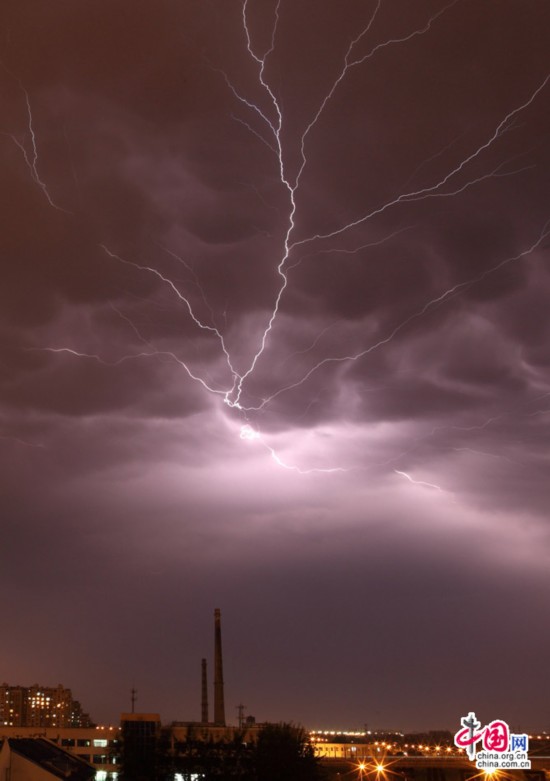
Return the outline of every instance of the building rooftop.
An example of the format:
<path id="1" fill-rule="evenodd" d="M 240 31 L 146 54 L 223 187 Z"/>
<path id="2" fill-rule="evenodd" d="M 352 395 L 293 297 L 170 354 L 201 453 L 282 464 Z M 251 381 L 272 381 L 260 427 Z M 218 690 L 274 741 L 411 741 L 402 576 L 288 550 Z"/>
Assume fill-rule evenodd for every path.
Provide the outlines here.
<path id="1" fill-rule="evenodd" d="M 48 740 L 40 738 L 7 738 L 7 742 L 11 751 L 47 771 L 53 776 L 70 781 L 90 781 L 95 775 L 95 769 L 85 761 L 65 751 Z"/>

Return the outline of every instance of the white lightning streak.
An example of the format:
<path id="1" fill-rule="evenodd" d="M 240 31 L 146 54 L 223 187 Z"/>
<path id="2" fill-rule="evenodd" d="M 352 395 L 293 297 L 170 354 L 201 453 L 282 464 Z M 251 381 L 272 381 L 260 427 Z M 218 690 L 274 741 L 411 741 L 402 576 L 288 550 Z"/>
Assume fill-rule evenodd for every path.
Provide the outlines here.
<path id="1" fill-rule="evenodd" d="M 372 27 L 381 4 L 379 0 L 366 26 L 351 42 L 345 55 L 342 69 L 300 138 L 300 146 L 302 162 L 292 184 L 285 170 L 283 148 L 281 134 L 283 123 L 283 115 L 274 91 L 264 77 L 267 59 L 274 49 L 279 17 L 280 0 L 277 4 L 269 49 L 261 56 L 254 50 L 247 19 L 248 0 L 243 0 L 242 11 L 243 27 L 246 39 L 247 51 L 258 67 L 258 81 L 268 96 L 277 118 L 276 123 L 272 122 L 260 107 L 246 98 L 238 92 L 225 73 L 222 74 L 228 86 L 238 100 L 259 116 L 269 128 L 276 142 L 276 151 L 279 167 L 280 180 L 288 192 L 290 203 L 287 229 L 284 241 L 284 250 L 276 271 L 282 280 L 274 302 L 272 313 L 261 338 L 258 349 L 252 358 L 248 368 L 236 381 L 234 399 L 227 398 L 227 402 L 239 407 L 244 382 L 254 371 L 258 361 L 264 350 L 278 313 L 281 300 L 288 283 L 285 267 L 291 251 L 298 243 L 289 243 L 295 227 L 296 197 L 300 179 L 307 162 L 305 148 L 307 136 L 317 123 L 327 104 L 350 68 L 360 64 L 371 57 L 378 50 L 395 43 L 405 42 L 416 36 L 428 31 L 436 18 L 459 0 L 454 0 L 430 18 L 425 26 L 400 39 L 393 39 L 377 46 L 367 55 L 354 61 L 350 60 L 353 49 Z M 274 148 L 261 135 L 260 139 L 272 149 Z"/>
<path id="2" fill-rule="evenodd" d="M 132 261 L 127 260 L 112 252 L 104 245 L 104 244 L 99 245 L 108 256 L 119 261 L 124 264 L 129 265 L 140 270 L 149 272 L 164 282 L 175 294 L 180 301 L 184 303 L 190 316 L 195 324 L 202 330 L 212 333 L 218 338 L 226 359 L 229 368 L 234 379 L 240 377 L 232 365 L 230 355 L 226 347 L 223 335 L 216 327 L 205 324 L 198 319 L 193 311 L 190 301 L 182 294 L 173 281 L 166 277 L 154 267 L 141 265 Z"/>
<path id="3" fill-rule="evenodd" d="M 288 470 L 296 472 L 301 475 L 305 475 L 317 473 L 338 473 L 351 471 L 352 470 L 341 467 L 327 468 L 313 468 L 305 470 L 293 465 L 289 465 L 282 461 L 275 451 L 275 450 L 265 443 L 262 443 L 271 454 L 274 461 L 280 466 Z"/>
<path id="4" fill-rule="evenodd" d="M 288 361 L 297 356 L 306 354 L 313 350 L 318 343 L 327 332 L 331 330 L 342 322 L 340 319 L 326 326 L 316 337 L 312 343 L 308 347 L 301 350 L 295 351 L 287 356 L 281 364 L 281 367 L 285 365 Z"/>
<path id="5" fill-rule="evenodd" d="M 329 363 L 341 363 L 349 361 L 356 361 L 364 357 L 393 340 L 395 336 L 413 321 L 423 316 L 431 308 L 449 299 L 452 295 L 481 281 L 509 263 L 520 260 L 530 254 L 539 247 L 546 237 L 550 235 L 550 220 L 544 226 L 537 240 L 529 247 L 516 255 L 507 258 L 473 278 L 457 284 L 443 292 L 435 298 L 431 299 L 423 305 L 421 309 L 411 315 L 394 328 L 387 336 L 363 350 L 355 354 L 337 357 L 328 357 L 320 361 L 315 365 L 300 379 L 293 383 L 278 390 L 264 400 L 260 406 L 243 408 L 249 411 L 261 409 L 282 393 L 293 389 L 301 385 L 309 379 L 313 373 L 323 366 Z"/>
<path id="6" fill-rule="evenodd" d="M 232 119 L 242 125 L 262 143 L 270 149 L 273 153 L 277 155 L 277 150 L 275 146 L 269 143 L 262 135 L 243 119 L 232 114 L 231 117 Z"/>
<path id="7" fill-rule="evenodd" d="M 335 230 L 325 234 L 315 234 L 290 245 L 290 250 L 316 240 L 322 240 L 339 235 L 369 220 L 396 205 L 419 200 L 430 195 L 437 195 L 439 190 L 453 177 L 459 173 L 471 162 L 478 157 L 486 150 L 501 136 L 510 120 L 533 103 L 540 92 L 544 89 L 550 78 L 549 73 L 542 82 L 524 103 L 510 111 L 499 123 L 488 140 L 463 160 L 442 178 L 434 184 L 428 187 L 402 194 L 380 206 L 359 218 Z"/>
<path id="8" fill-rule="evenodd" d="M 490 417 L 484 423 L 476 425 L 464 427 L 460 426 L 441 426 L 433 428 L 429 435 L 432 436 L 440 431 L 450 431 L 452 430 L 469 432 L 471 431 L 482 430 L 488 427 L 494 422 L 503 418 L 504 414 L 499 415 Z"/>
<path id="9" fill-rule="evenodd" d="M 295 194 L 297 183 L 293 186 L 286 175 L 283 156 L 283 148 L 281 138 L 283 118 L 277 99 L 269 84 L 264 79 L 264 72 L 267 59 L 274 49 L 276 32 L 278 26 L 280 1 L 277 3 L 270 47 L 262 57 L 256 54 L 253 49 L 247 22 L 247 8 L 248 0 L 244 0 L 242 8 L 242 19 L 247 42 L 247 49 L 250 55 L 259 67 L 258 79 L 264 90 L 268 94 L 277 116 L 277 125 L 272 124 L 258 107 L 254 107 L 271 128 L 275 138 L 279 167 L 280 179 L 288 193 L 290 204 L 287 229 L 284 241 L 284 253 L 277 267 L 277 272 L 282 280 L 274 304 L 273 311 L 260 341 L 260 345 L 253 357 L 247 370 L 240 376 L 236 385 L 236 395 L 233 403 L 240 406 L 240 400 L 243 384 L 255 369 L 258 360 L 264 351 L 267 339 L 277 315 L 281 299 L 288 282 L 284 269 L 289 253 L 290 237 L 295 226 L 294 217 L 296 210 Z M 248 101 L 242 100 L 247 106 L 251 105 Z M 238 98 L 236 91 L 232 88 Z"/>
<path id="10" fill-rule="evenodd" d="M 128 316 L 123 313 L 115 306 L 111 304 L 111 309 L 123 320 L 128 324 L 134 333 L 140 341 L 148 347 L 152 347 L 151 343 L 140 333 L 137 327 Z"/>
<path id="11" fill-rule="evenodd" d="M 416 167 L 403 185 L 406 186 L 412 182 L 421 170 L 435 160 L 441 157 L 453 147 L 460 140 L 465 136 L 465 132 L 452 140 L 438 151 L 431 155 L 419 164 Z"/>
<path id="12" fill-rule="evenodd" d="M 340 73 L 322 102 L 314 117 L 308 125 L 301 139 L 301 149 L 302 163 L 296 179 L 297 184 L 307 163 L 305 155 L 305 142 L 308 134 L 316 124 L 327 104 L 333 96 L 337 88 L 351 68 L 361 64 L 368 60 L 378 51 L 394 44 L 407 42 L 418 35 L 421 35 L 429 31 L 434 21 L 452 6 L 456 4 L 459 0 L 454 0 L 432 16 L 424 26 L 403 37 L 392 39 L 376 45 L 369 53 L 358 59 L 350 61 L 350 57 L 354 48 L 359 42 L 370 30 L 381 5 L 381 0 L 379 0 L 367 25 L 363 30 L 350 44 L 344 59 L 344 64 Z"/>
<path id="13" fill-rule="evenodd" d="M 347 472 L 351 470 L 340 467 L 328 468 L 312 468 L 304 470 L 294 465 L 290 465 L 284 462 L 273 448 L 264 441 L 259 431 L 248 424 L 241 427 L 240 434 L 241 439 L 249 441 L 257 441 L 268 451 L 275 462 L 280 466 L 290 471 L 294 471 L 301 475 L 305 475 L 317 473 L 326 473 Z"/>
<path id="14" fill-rule="evenodd" d="M 371 28 L 381 5 L 381 0 L 378 0 L 377 4 L 366 26 L 361 32 L 350 44 L 344 58 L 344 63 L 339 75 L 326 95 L 314 116 L 307 126 L 301 138 L 301 152 L 302 162 L 296 178 L 296 186 L 297 186 L 307 162 L 305 151 L 305 145 L 307 137 L 312 129 L 317 123 L 328 102 L 330 101 L 338 86 L 342 81 L 351 67 L 360 63 L 356 62 L 349 63 L 349 58 L 354 48 L 359 42 L 368 32 Z"/>
<path id="15" fill-rule="evenodd" d="M 406 479 L 413 484 L 427 487 L 432 488 L 442 493 L 445 493 L 444 489 L 443 489 L 438 485 L 434 484 L 424 481 L 415 480 L 406 472 L 394 469 L 393 472 L 406 478 Z"/>
<path id="16" fill-rule="evenodd" d="M 215 316 L 211 306 L 207 300 L 198 276 L 195 270 L 181 257 L 163 245 L 159 244 L 159 245 L 166 253 L 183 265 L 192 276 L 196 286 L 200 293 L 202 300 L 209 312 L 213 322 L 215 322 Z"/>
<path id="17" fill-rule="evenodd" d="M 303 255 L 290 266 L 288 266 L 288 271 L 295 268 L 305 260 L 314 257 L 327 254 L 354 255 L 366 249 L 383 245 L 402 233 L 412 229 L 414 226 L 410 225 L 396 230 L 380 239 L 363 244 L 351 249 L 334 247 Z"/>
<path id="18" fill-rule="evenodd" d="M 224 397 L 227 395 L 227 391 L 210 387 L 203 378 L 194 374 L 185 362 L 171 351 L 163 350 L 144 351 L 137 353 L 123 356 L 113 361 L 108 361 L 96 354 L 82 352 L 66 347 L 38 347 L 36 348 L 27 348 L 27 351 L 49 352 L 55 354 L 70 354 L 77 357 L 93 360 L 106 367 L 117 367 L 129 361 L 144 358 L 156 358 L 169 357 L 183 368 L 191 379 L 202 385 L 204 389 L 213 394 L 220 395 Z"/>
<path id="19" fill-rule="evenodd" d="M 20 150 L 23 156 L 26 165 L 30 172 L 32 179 L 35 183 L 42 191 L 50 206 L 57 210 L 67 214 L 73 213 L 56 204 L 53 200 L 44 181 L 42 180 L 38 171 L 38 163 L 39 157 L 35 131 L 34 129 L 32 109 L 29 94 L 20 79 L 13 74 L 2 62 L 2 67 L 18 85 L 24 96 L 27 116 L 27 126 L 30 137 L 32 151 L 30 156 L 24 145 L 15 135 L 3 132 L 2 135 L 8 136 Z"/>

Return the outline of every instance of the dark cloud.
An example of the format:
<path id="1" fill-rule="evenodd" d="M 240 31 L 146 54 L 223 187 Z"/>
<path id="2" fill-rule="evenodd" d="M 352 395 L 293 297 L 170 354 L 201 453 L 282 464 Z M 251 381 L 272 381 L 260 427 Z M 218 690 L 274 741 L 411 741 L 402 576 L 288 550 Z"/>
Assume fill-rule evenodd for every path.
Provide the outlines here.
<path id="1" fill-rule="evenodd" d="M 223 609 L 228 703 L 244 701 L 258 718 L 302 721 L 312 727 L 451 728 L 468 709 L 527 727 L 543 727 L 547 695 L 540 678 L 549 638 L 541 618 L 548 584 L 548 269 L 549 227 L 548 4 L 542 0 L 393 3 L 281 3 L 275 32 L 276 3 L 249 2 L 250 53 L 240 4 L 220 2 L 84 2 L 19 0 L 2 4 L 0 157 L 1 161 L 0 418 L 2 560 L 5 618 L 11 628 L 4 650 L 4 679 L 70 685 L 97 720 L 116 720 L 135 684 L 143 710 L 160 710 L 165 720 L 198 718 L 198 660 L 210 652 L 212 608 Z M 332 91 L 352 40 L 354 63 Z M 262 70 L 256 58 L 272 49 Z"/>

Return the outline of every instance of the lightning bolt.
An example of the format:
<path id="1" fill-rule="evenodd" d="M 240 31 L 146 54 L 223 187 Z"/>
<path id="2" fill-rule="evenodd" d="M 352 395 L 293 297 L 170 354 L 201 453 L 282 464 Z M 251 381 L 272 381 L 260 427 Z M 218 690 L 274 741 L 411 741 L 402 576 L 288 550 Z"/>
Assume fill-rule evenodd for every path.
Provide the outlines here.
<path id="1" fill-rule="evenodd" d="M 289 271 L 297 267 L 305 260 L 311 258 L 315 258 L 321 255 L 355 255 L 366 249 L 380 246 L 390 241 L 397 236 L 413 228 L 413 226 L 406 226 L 392 232 L 380 239 L 364 243 L 352 249 L 335 247 L 319 250 L 314 253 L 304 254 L 290 266 L 287 267 Z"/>
<path id="2" fill-rule="evenodd" d="M 406 472 L 398 470 L 394 470 L 395 473 L 407 479 L 411 484 L 423 486 L 434 489 L 441 493 L 445 493 L 444 489 L 443 489 L 438 485 L 429 482 L 417 480 L 413 478 Z"/>
<path id="3" fill-rule="evenodd" d="M 117 367 L 129 361 L 145 358 L 169 358 L 179 365 L 186 373 L 190 379 L 198 383 L 207 391 L 212 394 L 216 394 L 225 397 L 227 391 L 210 387 L 204 379 L 192 371 L 185 361 L 181 360 L 175 353 L 165 350 L 160 350 L 144 351 L 123 356 L 113 361 L 106 361 L 101 355 L 82 352 L 66 347 L 41 347 L 39 348 L 26 348 L 27 351 L 35 351 L 46 352 L 54 354 L 69 354 L 79 358 L 89 359 L 94 361 L 105 367 Z"/>
<path id="4" fill-rule="evenodd" d="M 348 223 L 333 231 L 323 234 L 319 233 L 296 242 L 291 245 L 290 249 L 319 240 L 331 238 L 342 234 L 362 224 L 383 213 L 392 207 L 403 203 L 419 201 L 431 197 L 447 197 L 463 192 L 466 188 L 495 175 L 495 171 L 462 185 L 457 189 L 448 193 L 440 193 L 441 189 L 454 177 L 460 173 L 473 161 L 492 146 L 503 134 L 514 117 L 531 105 L 550 80 L 550 74 L 548 74 L 539 86 L 535 89 L 524 103 L 508 112 L 499 123 L 489 138 L 432 185 L 427 187 L 401 194 L 355 220 Z"/>
<path id="5" fill-rule="evenodd" d="M 476 276 L 448 288 L 437 296 L 429 300 L 418 310 L 404 320 L 391 330 L 388 335 L 363 350 L 353 354 L 337 357 L 327 357 L 320 361 L 311 368 L 299 380 L 280 389 L 273 393 L 258 406 L 245 408 L 249 411 L 262 409 L 278 396 L 302 385 L 317 371 L 323 366 L 330 363 L 342 363 L 352 361 L 357 361 L 389 343 L 404 329 L 412 322 L 422 317 L 432 308 L 443 303 L 454 295 L 482 281 L 506 265 L 520 260 L 531 254 L 540 247 L 542 243 L 550 233 L 550 220 L 544 226 L 539 236 L 534 243 L 519 253 L 504 259 L 489 269 Z"/>
<path id="6" fill-rule="evenodd" d="M 71 214 L 73 213 L 61 207 L 54 202 L 45 183 L 40 176 L 38 169 L 39 156 L 30 97 L 28 92 L 23 85 L 20 79 L 15 76 L 3 63 L 0 63 L 1 67 L 16 81 L 24 97 L 26 109 L 27 121 L 27 128 L 30 139 L 30 153 L 26 148 L 24 144 L 13 134 L 2 132 L 2 135 L 9 137 L 22 153 L 23 158 L 33 180 L 43 193 L 47 201 L 51 207 L 66 214 Z"/>
<path id="7" fill-rule="evenodd" d="M 294 465 L 290 465 L 283 461 L 274 449 L 262 439 L 261 433 L 249 424 L 246 424 L 241 427 L 240 434 L 241 439 L 249 441 L 258 441 L 270 454 L 272 458 L 278 465 L 287 470 L 296 472 L 301 475 L 308 475 L 318 473 L 329 473 L 348 472 L 353 470 L 347 468 L 339 467 L 302 469 Z"/>
<path id="8" fill-rule="evenodd" d="M 275 48 L 275 40 L 279 20 L 280 0 L 276 6 L 270 46 L 264 55 L 258 55 L 254 49 L 247 19 L 248 0 L 244 0 L 242 7 L 242 21 L 246 39 L 247 50 L 258 69 L 258 80 L 275 113 L 276 119 L 271 121 L 260 107 L 239 93 L 224 72 L 223 76 L 234 96 L 244 105 L 258 115 L 265 124 L 273 139 L 273 144 L 268 144 L 277 155 L 280 180 L 287 191 L 290 203 L 286 234 L 284 240 L 283 253 L 276 269 L 281 281 L 270 317 L 260 340 L 260 344 L 247 369 L 239 378 L 236 387 L 235 403 L 239 404 L 245 381 L 254 371 L 258 361 L 265 350 L 268 337 L 274 325 L 283 295 L 288 285 L 288 279 L 285 268 L 291 252 L 294 248 L 305 244 L 308 240 L 290 242 L 295 229 L 296 197 L 302 174 L 307 164 L 306 149 L 306 141 L 309 134 L 318 123 L 325 108 L 350 69 L 364 63 L 380 50 L 392 45 L 406 42 L 417 36 L 428 32 L 435 20 L 455 4 L 458 0 L 452 1 L 430 17 L 425 25 L 400 38 L 391 39 L 372 48 L 370 53 L 352 60 L 352 52 L 371 29 L 381 5 L 381 0 L 378 1 L 365 27 L 351 42 L 344 57 L 343 66 L 301 136 L 300 143 L 301 163 L 292 183 L 286 171 L 284 159 L 284 147 L 282 139 L 283 113 L 274 91 L 265 78 L 266 61 Z M 326 238 L 344 231 L 337 231 L 322 237 L 318 236 L 312 238 Z"/>

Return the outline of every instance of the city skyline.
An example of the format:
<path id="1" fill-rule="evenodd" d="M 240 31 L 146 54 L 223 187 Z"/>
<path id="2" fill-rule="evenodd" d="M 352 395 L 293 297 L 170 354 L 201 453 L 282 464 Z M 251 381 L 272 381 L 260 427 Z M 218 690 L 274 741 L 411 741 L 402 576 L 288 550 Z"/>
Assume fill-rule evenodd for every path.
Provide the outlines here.
<path id="1" fill-rule="evenodd" d="M 239 702 L 260 721 L 295 721 L 313 728 L 373 726 L 404 731 L 454 727 L 470 711 L 529 729 L 547 729 L 549 688 L 545 671 L 550 633 L 545 617 L 550 585 L 548 515 L 550 156 L 550 8 L 546 0 L 353 0 L 337 1 L 97 0 L 93 2 L 10 0 L 0 8 L 1 190 L 5 228 L 0 234 L 0 513 L 3 537 L 0 565 L 5 627 L 2 679 L 13 681 L 66 681 L 98 722 L 115 721 L 135 686 L 138 710 L 161 712 L 167 721 L 201 719 L 201 660 L 207 656 L 212 677 L 212 610 L 223 613 L 225 716 L 233 724 Z"/>

